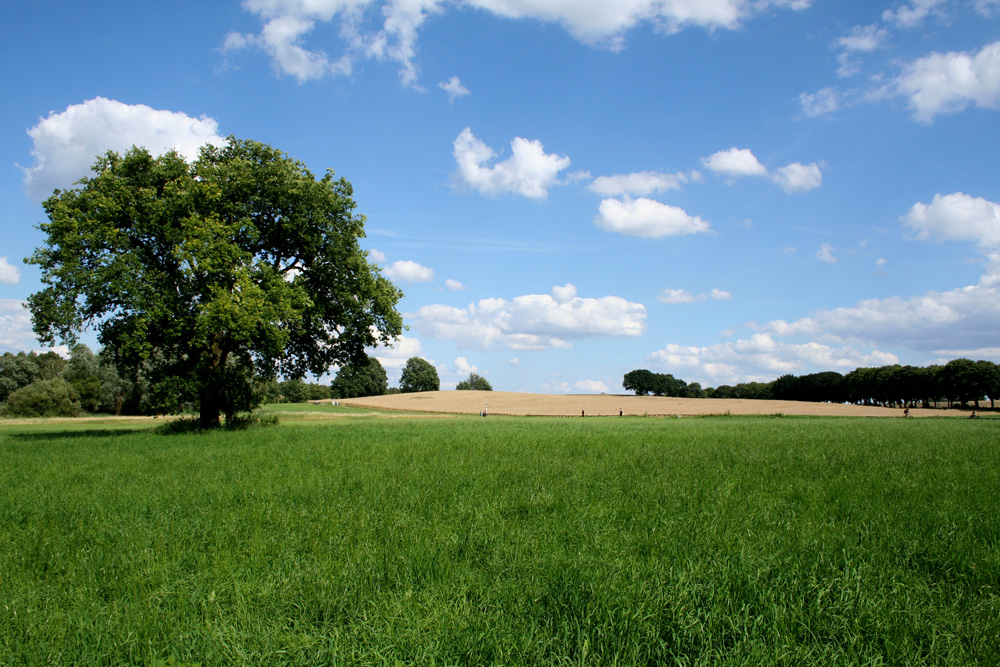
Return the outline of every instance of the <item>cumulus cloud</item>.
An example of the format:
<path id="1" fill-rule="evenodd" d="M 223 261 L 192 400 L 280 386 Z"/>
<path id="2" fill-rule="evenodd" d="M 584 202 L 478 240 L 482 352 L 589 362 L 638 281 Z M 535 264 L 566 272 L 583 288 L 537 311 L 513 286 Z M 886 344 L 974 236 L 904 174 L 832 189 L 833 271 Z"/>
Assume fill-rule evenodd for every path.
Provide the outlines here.
<path id="1" fill-rule="evenodd" d="M 946 4 L 947 0 L 913 0 L 894 9 L 888 9 L 883 12 L 882 19 L 887 22 L 901 28 L 913 28 L 920 24 L 925 18 L 933 12 L 937 12 L 942 5 Z"/>
<path id="2" fill-rule="evenodd" d="M 604 196 L 645 196 L 668 190 L 680 189 L 682 185 L 701 178 L 697 171 L 687 175 L 679 172 L 673 174 L 649 171 L 643 171 L 627 174 L 597 177 L 588 187 L 589 190 Z"/>
<path id="3" fill-rule="evenodd" d="M 705 167 L 718 174 L 732 178 L 759 176 L 768 178 L 790 193 L 814 189 L 822 185 L 822 171 L 817 163 L 806 165 L 796 162 L 777 169 L 772 173 L 762 164 L 750 150 L 733 147 L 727 150 L 719 151 L 702 160 Z"/>
<path id="4" fill-rule="evenodd" d="M 669 304 L 673 305 L 693 303 L 706 300 L 710 298 L 714 300 L 729 300 L 733 297 L 730 292 L 716 288 L 707 294 L 703 293 L 695 294 L 683 289 L 667 288 L 660 293 L 657 298 L 661 303 Z"/>
<path id="5" fill-rule="evenodd" d="M 453 142 L 453 152 L 458 168 L 457 177 L 459 181 L 483 194 L 492 196 L 508 193 L 516 194 L 535 199 L 547 198 L 549 188 L 557 183 L 559 172 L 569 167 L 571 161 L 568 157 L 545 153 L 541 142 L 517 137 L 511 143 L 511 155 L 506 160 L 494 162 L 498 155 L 490 147 L 474 136 L 470 128 L 465 128 Z"/>
<path id="6" fill-rule="evenodd" d="M 608 231 L 647 238 L 662 238 L 670 236 L 710 232 L 710 224 L 697 216 L 692 216 L 680 208 L 668 205 L 646 198 L 631 199 L 627 197 L 623 200 L 615 199 L 606 199 L 601 202 L 598 216 L 594 219 L 597 225 Z"/>
<path id="7" fill-rule="evenodd" d="M 294 77 L 300 83 L 330 75 L 350 75 L 357 61 L 372 58 L 398 63 L 400 79 L 406 85 L 414 85 L 419 75 L 416 60 L 419 31 L 430 16 L 449 10 L 470 7 L 511 19 L 529 19 L 559 24 L 579 41 L 614 49 L 624 48 L 624 33 L 641 24 L 650 24 L 660 33 L 671 34 L 692 26 L 711 30 L 736 28 L 755 15 L 775 8 L 806 9 L 812 0 L 712 0 L 631 0 L 627 2 L 546 0 L 372 0 L 245 0 L 242 7 L 258 16 L 264 24 L 259 34 L 230 33 L 224 40 L 222 52 L 230 54 L 250 49 L 260 50 L 270 57 L 276 74 Z M 305 39 L 321 24 L 335 22 L 342 54 L 334 59 L 318 48 L 309 48 Z M 326 42 L 332 41 L 324 31 L 316 39 Z"/>
<path id="8" fill-rule="evenodd" d="M 577 296 L 575 286 L 570 284 L 554 288 L 552 294 L 520 296 L 508 301 L 500 298 L 483 299 L 463 309 L 437 304 L 420 307 L 414 319 L 416 328 L 427 336 L 482 348 L 501 347 L 518 350 L 572 347 L 572 340 L 594 337 L 626 337 L 639 336 L 645 328 L 646 310 L 642 304 L 629 302 L 621 297 L 584 298 Z"/>
<path id="9" fill-rule="evenodd" d="M 706 298 L 704 294 L 696 295 L 684 289 L 668 288 L 663 290 L 657 298 L 661 303 L 670 304 L 685 304 L 697 302 Z"/>
<path id="10" fill-rule="evenodd" d="M 351 75 L 356 62 L 363 59 L 389 60 L 398 64 L 400 80 L 405 85 L 413 85 L 418 77 L 418 70 L 415 60 L 418 31 L 429 16 L 440 11 L 443 4 L 440 0 L 395 0 L 383 3 L 367 0 L 247 0 L 242 6 L 260 17 L 264 24 L 259 34 L 230 33 L 226 36 L 222 49 L 226 54 L 251 49 L 258 49 L 269 55 L 276 74 L 291 76 L 301 83 L 331 75 Z M 321 49 L 310 49 L 305 44 L 305 37 L 315 29 L 318 23 L 327 23 L 339 18 L 339 32 L 344 52 L 334 60 Z"/>
<path id="11" fill-rule="evenodd" d="M 764 176 L 768 173 L 766 168 L 753 154 L 749 149 L 741 149 L 733 147 L 727 150 L 719 151 L 702 160 L 703 164 L 713 172 L 731 177 L 756 176 Z"/>
<path id="12" fill-rule="evenodd" d="M 820 260 L 831 264 L 837 262 L 837 257 L 833 254 L 836 248 L 829 243 L 823 243 L 819 250 L 815 253 L 815 257 Z"/>
<path id="13" fill-rule="evenodd" d="M 402 335 L 395 339 L 390 347 L 380 347 L 366 350 L 368 355 L 377 359 L 386 370 L 400 372 L 410 358 L 423 355 L 421 340 L 415 338 Z"/>
<path id="14" fill-rule="evenodd" d="M 20 270 L 17 266 L 10 264 L 7 257 L 5 256 L 0 257 L 0 284 L 15 285 L 19 283 L 21 275 Z"/>
<path id="15" fill-rule="evenodd" d="M 587 379 L 575 382 L 573 385 L 575 389 L 585 393 L 607 393 L 609 390 L 606 384 L 600 381 Z"/>
<path id="16" fill-rule="evenodd" d="M 904 223 L 915 232 L 917 239 L 935 241 L 972 241 L 985 248 L 1000 248 L 1000 204 L 994 203 L 980 197 L 975 197 L 960 192 L 947 195 L 936 194 L 930 204 L 916 203 L 902 219 Z"/>
<path id="17" fill-rule="evenodd" d="M 470 93 L 469 89 L 465 87 L 457 76 L 453 76 L 446 82 L 439 82 L 438 87 L 445 91 L 448 95 L 450 103 L 454 103 L 455 99 L 469 95 Z"/>
<path id="18" fill-rule="evenodd" d="M 814 93 L 803 93 L 799 95 L 799 103 L 803 115 L 807 117 L 815 117 L 831 113 L 836 111 L 843 107 L 844 103 L 840 93 L 831 87 L 826 87 Z"/>
<path id="19" fill-rule="evenodd" d="M 28 131 L 33 143 L 32 153 L 34 165 L 23 169 L 25 193 L 33 200 L 40 200 L 51 194 L 54 189 L 67 189 L 75 181 L 87 175 L 97 156 L 109 151 L 123 152 L 134 145 L 144 147 L 156 156 L 173 149 L 190 159 L 197 157 L 199 148 L 207 143 L 222 145 L 227 141 L 217 133 L 218 125 L 215 120 L 204 116 L 195 118 L 180 112 L 153 109 L 145 105 L 130 105 L 114 100 L 99 97 L 68 107 L 64 111 L 51 113 Z"/>
<path id="20" fill-rule="evenodd" d="M 977 349 L 996 345 L 996 331 L 1000 331 L 1000 289 L 979 284 L 944 292 L 932 292 L 911 298 L 897 297 L 864 300 L 852 306 L 818 311 L 810 316 L 793 322 L 775 320 L 762 327 L 762 331 L 782 336 L 828 337 L 841 341 L 855 340 L 883 346 L 902 346 L 922 352 L 953 348 Z"/>
<path id="21" fill-rule="evenodd" d="M 771 179 L 781 187 L 786 193 L 791 193 L 809 190 L 820 187 L 822 183 L 822 173 L 816 162 L 806 165 L 796 162 L 777 169 L 775 173 L 771 175 Z"/>
<path id="22" fill-rule="evenodd" d="M 30 350 L 38 345 L 32 329 L 31 316 L 26 307 L 26 302 L 20 300 L 6 299 L 0 299 L 0 352 L 16 352 Z"/>
<path id="23" fill-rule="evenodd" d="M 462 375 L 468 375 L 472 373 L 478 373 L 478 367 L 469 363 L 466 357 L 456 357 L 454 364 L 456 368 L 456 372 Z"/>
<path id="24" fill-rule="evenodd" d="M 651 354 L 647 359 L 654 364 L 669 369 L 682 369 L 687 377 L 702 377 L 712 384 L 730 384 L 747 381 L 769 381 L 787 373 L 801 374 L 815 369 L 849 371 L 860 366 L 893 364 L 899 361 L 895 355 L 874 350 L 864 352 L 849 346 L 831 346 L 816 342 L 797 344 L 776 340 L 770 333 L 758 333 L 749 338 L 703 347 L 687 346 L 671 343 Z"/>
<path id="25" fill-rule="evenodd" d="M 393 280 L 398 280 L 408 282 L 431 282 L 434 278 L 434 270 L 411 260 L 399 260 L 384 269 L 384 273 Z"/>
<path id="26" fill-rule="evenodd" d="M 897 91 L 908 99 L 915 118 L 921 123 L 930 123 L 936 115 L 962 111 L 972 105 L 988 109 L 1000 108 L 1000 42 L 993 42 L 975 53 L 963 52 L 933 53 L 906 66 L 896 82 Z"/>
<path id="27" fill-rule="evenodd" d="M 847 34 L 838 39 L 836 44 L 841 48 L 848 51 L 871 52 L 881 47 L 884 43 L 888 35 L 888 30 L 882 27 L 875 25 L 869 25 L 865 26 L 856 26 Z"/>
<path id="28" fill-rule="evenodd" d="M 445 279 L 445 287 L 450 290 L 455 291 L 463 291 L 467 289 L 465 285 L 458 280 L 450 279 Z"/>
<path id="29" fill-rule="evenodd" d="M 386 255 L 382 252 L 376 249 L 372 249 L 368 251 L 368 256 L 371 261 L 381 264 L 386 262 Z"/>

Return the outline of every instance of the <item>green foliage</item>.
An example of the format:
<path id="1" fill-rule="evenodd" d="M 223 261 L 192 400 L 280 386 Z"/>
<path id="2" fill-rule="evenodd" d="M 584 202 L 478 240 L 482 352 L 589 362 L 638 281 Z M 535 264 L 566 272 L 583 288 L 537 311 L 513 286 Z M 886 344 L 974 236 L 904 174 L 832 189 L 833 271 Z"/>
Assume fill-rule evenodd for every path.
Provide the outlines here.
<path id="1" fill-rule="evenodd" d="M 639 396 L 649 395 L 677 397 L 689 395 L 686 382 L 680 380 L 669 374 L 655 373 L 645 369 L 627 372 L 623 379 L 623 387 Z"/>
<path id="2" fill-rule="evenodd" d="M 467 379 L 459 382 L 456 387 L 456 390 L 469 390 L 492 391 L 492 387 L 488 381 L 477 373 L 473 372 Z"/>
<path id="3" fill-rule="evenodd" d="M 1000 457 L 993 420 L 752 418 L 656 419 L 360 419 L 308 422 L 231 433 L 220 431 L 155 438 L 133 426 L 0 426 L 0 566 L 4 616 L 0 628 L 0 664 L 9 665 L 396 665 L 1000 665 L 997 583 L 1000 578 Z"/>
<path id="4" fill-rule="evenodd" d="M 225 406 L 243 405 L 255 394 L 251 383 L 283 376 L 322 375 L 332 366 L 360 358 L 365 348 L 390 341 L 401 333 L 402 321 L 395 307 L 402 293 L 368 261 L 357 240 L 364 235 L 364 217 L 354 213 L 351 184 L 328 173 L 317 180 L 303 164 L 264 144 L 231 138 L 224 147 L 205 146 L 192 164 L 173 151 L 155 159 L 145 149 L 133 148 L 121 156 L 111 151 L 94 163 L 94 174 L 69 191 L 58 191 L 43 204 L 49 221 L 40 224 L 47 241 L 27 261 L 40 267 L 45 288 L 28 298 L 36 333 L 45 344 L 60 339 L 73 344 L 82 326 L 95 324 L 103 347 L 111 352 L 119 370 L 129 368 L 149 385 L 142 395 L 152 409 L 179 411 L 195 403 L 203 426 L 217 425 Z"/>
<path id="5" fill-rule="evenodd" d="M 301 379 L 296 378 L 284 381 L 280 383 L 281 394 L 285 402 L 294 403 L 300 403 L 310 401 L 310 393 L 308 385 Z"/>
<path id="6" fill-rule="evenodd" d="M 7 417 L 74 417 L 79 415 L 81 408 L 78 396 L 72 385 L 60 378 L 50 380 L 40 380 L 17 390 L 10 394 L 0 410 L 0 415 Z"/>
<path id="7" fill-rule="evenodd" d="M 331 394 L 337 398 L 351 398 L 383 395 L 387 393 L 388 387 L 387 374 L 379 361 L 375 357 L 370 357 L 361 362 L 346 364 L 339 369 L 331 386 Z"/>
<path id="8" fill-rule="evenodd" d="M 0 402 L 5 401 L 10 393 L 28 385 L 40 378 L 41 374 L 37 360 L 37 355 L 24 353 L 13 354 L 8 352 L 0 356 Z"/>
<path id="9" fill-rule="evenodd" d="M 418 357 L 412 357 L 407 362 L 401 374 L 399 388 L 402 393 L 409 393 L 431 391 L 438 391 L 440 387 L 440 380 L 436 369 L 427 361 Z"/>

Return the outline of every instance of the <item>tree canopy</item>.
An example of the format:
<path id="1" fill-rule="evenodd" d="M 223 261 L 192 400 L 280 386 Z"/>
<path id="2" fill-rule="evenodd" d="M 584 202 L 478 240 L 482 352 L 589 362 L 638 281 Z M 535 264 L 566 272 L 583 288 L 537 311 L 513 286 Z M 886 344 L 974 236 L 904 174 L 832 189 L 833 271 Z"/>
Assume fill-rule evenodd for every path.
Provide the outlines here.
<path id="1" fill-rule="evenodd" d="M 388 388 L 388 381 L 386 372 L 379 361 L 374 356 L 359 362 L 346 364 L 339 369 L 331 387 L 331 393 L 337 398 L 351 398 L 384 395 Z"/>
<path id="2" fill-rule="evenodd" d="M 401 374 L 399 387 L 402 393 L 407 393 L 431 391 L 438 391 L 440 387 L 440 381 L 438 373 L 434 366 L 424 359 L 417 357 L 411 357 L 407 362 Z"/>
<path id="3" fill-rule="evenodd" d="M 96 326 L 100 342 L 119 368 L 144 369 L 151 404 L 162 411 L 178 410 L 185 404 L 198 406 L 202 426 L 217 426 L 222 411 L 228 415 L 257 406 L 262 395 L 252 387 L 258 380 L 325 374 L 330 367 L 363 358 L 365 347 L 389 343 L 401 333 L 403 323 L 395 305 L 403 294 L 370 262 L 358 242 L 364 235 L 364 217 L 355 213 L 350 182 L 329 172 L 318 180 L 302 163 L 265 144 L 230 137 L 225 146 L 206 145 L 191 164 L 174 151 L 156 158 L 140 147 L 120 155 L 110 151 L 95 163 L 92 176 L 81 180 L 74 189 L 55 192 L 43 205 L 49 221 L 39 225 L 47 240 L 27 261 L 40 267 L 45 288 L 28 298 L 38 339 L 51 345 L 58 339 L 73 344 L 81 327 Z"/>
<path id="4" fill-rule="evenodd" d="M 492 391 L 492 387 L 488 381 L 477 373 L 472 372 L 467 379 L 459 382 L 456 387 L 456 390 L 469 390 Z"/>

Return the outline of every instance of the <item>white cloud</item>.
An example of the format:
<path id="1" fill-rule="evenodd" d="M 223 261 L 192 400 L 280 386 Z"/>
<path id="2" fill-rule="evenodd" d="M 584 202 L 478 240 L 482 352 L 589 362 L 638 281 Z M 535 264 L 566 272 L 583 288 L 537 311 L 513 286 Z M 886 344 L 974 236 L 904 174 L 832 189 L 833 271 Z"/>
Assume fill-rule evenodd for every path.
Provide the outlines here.
<path id="1" fill-rule="evenodd" d="M 657 298 L 661 302 L 667 304 L 685 304 L 692 303 L 703 300 L 707 297 L 703 294 L 695 295 L 683 289 L 668 288 L 663 290 Z"/>
<path id="2" fill-rule="evenodd" d="M 979 14 L 987 18 L 991 18 L 1000 12 L 1000 0 L 974 0 L 974 7 Z"/>
<path id="3" fill-rule="evenodd" d="M 457 76 L 453 76 L 446 82 L 439 82 L 438 87 L 445 91 L 448 95 L 450 104 L 453 103 L 455 99 L 469 95 L 470 93 L 469 89 L 465 87 Z"/>
<path id="4" fill-rule="evenodd" d="M 75 181 L 87 175 L 97 156 L 111 150 L 121 153 L 134 145 L 143 146 L 156 156 L 173 148 L 190 160 L 197 157 L 199 148 L 207 143 L 222 145 L 227 141 L 217 134 L 218 124 L 214 119 L 205 117 L 195 118 L 180 112 L 153 109 L 144 105 L 131 105 L 99 97 L 68 107 L 63 112 L 52 112 L 27 131 L 33 142 L 32 154 L 35 164 L 24 169 L 24 187 L 29 199 L 40 200 L 50 195 L 55 188 L 66 189 Z"/>
<path id="5" fill-rule="evenodd" d="M 465 285 L 458 280 L 450 279 L 446 279 L 445 284 L 446 288 L 453 291 L 463 291 L 467 289 Z"/>
<path id="6" fill-rule="evenodd" d="M 386 255 L 382 252 L 376 249 L 372 249 L 368 251 L 368 255 L 370 260 L 376 263 L 382 264 L 386 262 Z"/>
<path id="7" fill-rule="evenodd" d="M 564 0 L 467 0 L 467 4 L 510 18 L 530 18 L 562 24 L 574 37 L 586 43 L 595 43 L 617 48 L 623 46 L 623 36 L 626 31 L 644 22 L 650 22 L 661 31 L 669 34 L 693 26 L 714 30 L 719 28 L 734 29 L 754 14 L 774 7 L 798 10 L 809 7 L 811 0 L 775 0 L 750 3 L 745 0 L 627 0 L 613 2 L 590 0 L 568 2 Z"/>
<path id="8" fill-rule="evenodd" d="M 727 150 L 719 151 L 702 160 L 703 164 L 713 172 L 733 178 L 748 176 L 760 176 L 768 178 L 790 193 L 817 188 L 822 184 L 822 173 L 818 164 L 814 163 L 806 165 L 797 162 L 778 168 L 773 174 L 758 160 L 750 150 L 733 147 Z"/>
<path id="9" fill-rule="evenodd" d="M 545 153 L 541 142 L 517 137 L 511 142 L 512 154 L 505 160 L 489 165 L 498 155 L 473 134 L 470 128 L 465 128 L 453 142 L 453 152 L 458 168 L 458 176 L 461 182 L 483 194 L 493 196 L 506 193 L 512 193 L 535 199 L 547 198 L 548 189 L 557 183 L 559 172 L 569 167 L 571 161 L 568 157 Z"/>
<path id="10" fill-rule="evenodd" d="M 973 241 L 985 248 L 1000 248 L 1000 205 L 979 197 L 973 197 L 960 192 L 943 196 L 937 193 L 930 204 L 916 203 L 902 219 L 905 224 L 915 231 L 918 239 L 936 241 L 952 240 L 957 241 Z"/>
<path id="11" fill-rule="evenodd" d="M 646 310 L 642 304 L 629 302 L 620 297 L 583 298 L 576 296 L 576 287 L 571 284 L 554 288 L 552 295 L 527 295 L 508 300 L 497 298 L 484 299 L 463 309 L 437 304 L 420 307 L 414 319 L 416 328 L 430 337 L 481 347 L 505 347 L 511 349 L 539 349 L 572 347 L 570 340 L 594 337 L 639 336 L 645 328 Z"/>
<path id="12" fill-rule="evenodd" d="M 822 173 L 816 162 L 806 165 L 796 162 L 780 168 L 770 178 L 786 192 L 790 193 L 804 191 L 817 188 L 822 185 Z"/>
<path id="13" fill-rule="evenodd" d="M 672 174 L 648 171 L 627 174 L 597 177 L 588 187 L 589 190 L 605 196 L 612 196 L 631 195 L 644 196 L 668 190 L 680 189 L 682 185 L 694 180 L 699 180 L 700 176 L 697 171 L 687 175 L 679 172 Z"/>
<path id="14" fill-rule="evenodd" d="M 648 238 L 662 238 L 670 236 L 709 232 L 710 224 L 699 217 L 690 215 L 680 208 L 664 204 L 645 198 L 634 199 L 626 198 L 624 200 L 612 199 L 604 199 L 599 206 L 599 215 L 594 219 L 597 225 L 608 231 Z"/>
<path id="15" fill-rule="evenodd" d="M 709 293 L 694 294 L 682 289 L 677 289 L 669 288 L 663 290 L 657 298 L 662 303 L 674 305 L 693 303 L 703 301 L 709 298 L 715 300 L 729 300 L 733 297 L 730 292 L 716 288 Z"/>
<path id="16" fill-rule="evenodd" d="M 837 40 L 837 46 L 848 51 L 871 52 L 881 47 L 884 43 L 888 35 L 888 31 L 875 25 L 869 25 L 867 26 L 855 26 L 850 33 L 842 37 Z"/>
<path id="17" fill-rule="evenodd" d="M 815 257 L 820 260 L 831 264 L 836 262 L 837 260 L 836 256 L 832 253 L 837 249 L 829 243 L 823 243 L 819 250 L 815 253 Z"/>
<path id="18" fill-rule="evenodd" d="M 842 108 L 844 104 L 840 93 L 832 88 L 828 87 L 820 90 L 815 93 L 803 93 L 799 95 L 799 101 L 802 112 L 806 117 L 814 117 L 834 112 Z"/>
<path id="19" fill-rule="evenodd" d="M 386 370 L 400 371 L 411 357 L 422 356 L 422 345 L 419 339 L 400 335 L 393 343 L 391 347 L 380 347 L 366 350 L 368 355 L 377 359 Z"/>
<path id="20" fill-rule="evenodd" d="M 20 300 L 6 299 L 0 299 L 0 352 L 16 352 L 30 350 L 36 347 L 38 343 L 33 332 L 30 313 L 26 307 L 26 302 Z"/>
<path id="21" fill-rule="evenodd" d="M 7 257 L 5 256 L 0 257 L 0 284 L 15 285 L 19 283 L 21 276 L 20 269 L 16 266 L 10 264 Z"/>
<path id="22" fill-rule="evenodd" d="M 228 34 L 222 50 L 229 53 L 256 47 L 269 55 L 276 74 L 292 76 L 300 83 L 333 75 L 351 75 L 357 61 L 366 58 L 392 61 L 398 64 L 400 80 L 405 85 L 414 85 L 418 76 L 415 60 L 418 31 L 428 17 L 442 10 L 441 0 L 397 0 L 381 3 L 371 0 L 246 0 L 244 8 L 258 15 L 265 22 L 259 35 Z M 317 23 L 328 23 L 339 17 L 339 31 L 345 52 L 333 61 L 323 50 L 306 48 L 304 37 L 313 31 Z M 370 14 L 378 17 L 373 20 L 366 16 L 366 9 L 380 9 Z"/>
<path id="23" fill-rule="evenodd" d="M 575 382 L 573 386 L 578 390 L 585 393 L 606 393 L 609 391 L 607 385 L 600 381 L 587 379 Z"/>
<path id="24" fill-rule="evenodd" d="M 839 341 L 857 340 L 874 345 L 907 347 L 919 351 L 962 348 L 975 349 L 996 345 L 996 332 L 1000 330 L 1000 290 L 986 285 L 978 285 L 942 292 L 932 292 L 912 298 L 895 297 L 864 300 L 853 306 L 818 311 L 810 316 L 790 323 L 780 320 L 769 322 L 761 331 L 783 336 L 827 337 Z"/>
<path id="25" fill-rule="evenodd" d="M 946 4 L 947 0 L 913 0 L 908 4 L 904 4 L 895 9 L 885 10 L 882 15 L 882 20 L 901 28 L 914 28 L 930 14 L 937 11 L 940 6 Z"/>
<path id="26" fill-rule="evenodd" d="M 454 363 L 457 373 L 466 376 L 472 373 L 478 373 L 478 367 L 469 363 L 466 357 L 457 357 Z"/>
<path id="27" fill-rule="evenodd" d="M 896 82 L 897 91 L 908 98 L 915 117 L 919 122 L 930 123 L 937 114 L 960 112 L 973 104 L 981 108 L 994 109 L 1000 107 L 1000 42 L 995 42 L 984 47 L 977 53 L 959 52 L 933 53 L 906 66 Z"/>
<path id="28" fill-rule="evenodd" d="M 727 150 L 719 151 L 702 160 L 703 164 L 713 172 L 732 177 L 755 176 L 767 176 L 767 169 L 758 160 L 749 149 L 741 149 L 733 147 Z"/>
<path id="29" fill-rule="evenodd" d="M 815 342 L 794 344 L 776 340 L 770 333 L 757 333 L 750 338 L 703 347 L 685 346 L 671 343 L 650 355 L 648 360 L 683 377 L 701 377 L 713 385 L 752 381 L 770 381 L 786 373 L 800 374 L 816 369 L 846 372 L 863 365 L 878 365 L 898 363 L 896 355 L 876 351 L 863 352 L 848 346 L 835 347 Z"/>
<path id="30" fill-rule="evenodd" d="M 434 278 L 434 270 L 411 260 L 399 260 L 384 269 L 384 273 L 393 280 L 399 280 L 409 282 L 431 282 Z"/>
<path id="31" fill-rule="evenodd" d="M 710 30 L 738 28 L 744 21 L 773 8 L 805 9 L 812 0 L 630 0 L 616 1 L 518 0 L 245 0 L 242 6 L 265 22 L 259 34 L 231 33 L 224 38 L 223 53 L 232 53 L 257 48 L 270 56 L 275 73 L 294 77 L 300 83 L 330 75 L 350 75 L 357 61 L 368 57 L 398 63 L 400 79 L 404 85 L 414 85 L 419 75 L 416 61 L 418 33 L 429 17 L 449 9 L 477 8 L 505 18 L 531 19 L 560 24 L 581 42 L 617 49 L 623 48 L 625 32 L 641 24 L 650 24 L 661 33 L 670 34 L 691 26 Z M 308 47 L 304 40 L 322 23 L 337 21 L 343 54 L 333 60 L 322 50 Z"/>

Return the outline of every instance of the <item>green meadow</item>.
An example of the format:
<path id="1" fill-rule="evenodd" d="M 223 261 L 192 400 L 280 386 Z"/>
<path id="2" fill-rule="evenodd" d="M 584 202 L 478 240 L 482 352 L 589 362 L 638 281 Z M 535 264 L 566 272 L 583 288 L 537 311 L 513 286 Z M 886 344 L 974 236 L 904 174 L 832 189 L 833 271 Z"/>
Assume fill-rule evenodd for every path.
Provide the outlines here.
<path id="1" fill-rule="evenodd" d="M 143 422 L 0 424 L 0 665 L 1000 665 L 1000 420 L 795 418 L 385 418 L 343 408 L 339 420 L 309 421 L 310 408 L 282 413 L 279 427 L 243 431 L 162 435 Z"/>

